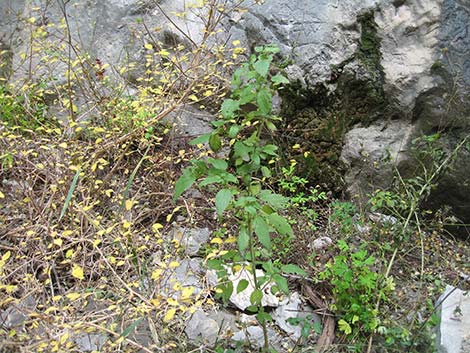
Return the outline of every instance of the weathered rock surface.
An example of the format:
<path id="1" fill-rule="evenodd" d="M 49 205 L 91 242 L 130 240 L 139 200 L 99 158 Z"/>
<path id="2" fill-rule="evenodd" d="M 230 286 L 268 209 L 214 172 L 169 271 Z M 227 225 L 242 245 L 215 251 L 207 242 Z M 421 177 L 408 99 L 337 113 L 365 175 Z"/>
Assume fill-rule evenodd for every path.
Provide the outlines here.
<path id="1" fill-rule="evenodd" d="M 470 351 L 470 293 L 448 285 L 445 291 L 437 302 L 440 306 L 440 321 L 438 335 L 438 348 L 440 353 L 465 353 Z"/>
<path id="2" fill-rule="evenodd" d="M 470 3 L 458 0 L 362 1 L 303 1 L 273 0 L 258 6 L 248 6 L 249 11 L 241 17 L 234 18 L 231 31 L 234 37 L 242 38 L 248 47 L 271 42 L 277 43 L 281 48 L 283 56 L 289 58 L 291 63 L 286 69 L 291 80 L 298 81 L 302 88 L 292 95 L 287 95 L 287 99 L 296 100 L 288 110 L 287 118 L 296 120 L 299 115 L 308 117 L 288 127 L 300 131 L 310 128 L 308 116 L 318 125 L 341 127 L 338 135 L 322 127 L 321 133 L 307 135 L 299 133 L 297 137 L 306 149 L 314 152 L 314 160 L 305 164 L 325 170 L 324 162 L 338 168 L 329 138 L 340 139 L 343 133 L 346 142 L 340 158 L 346 167 L 344 178 L 346 189 L 350 195 L 362 198 L 377 187 L 387 187 L 392 179 L 394 166 L 398 166 L 407 159 L 411 141 L 416 137 L 438 131 L 444 132 L 442 139 L 450 151 L 457 145 L 458 139 L 470 134 L 470 60 Z M 461 221 L 469 224 L 470 185 L 469 181 L 470 169 L 468 152 L 462 152 L 453 168 L 440 181 L 440 185 L 431 195 L 429 205 L 433 208 L 447 204 Z M 324 151 L 310 145 L 314 143 L 324 145 Z M 312 177 L 323 178 L 316 170 Z M 328 94 L 320 87 L 326 87 Z M 335 183 L 341 178 L 334 177 Z"/>
<path id="3" fill-rule="evenodd" d="M 185 254 L 192 256 L 196 255 L 200 249 L 202 245 L 206 244 L 209 240 L 210 232 L 207 228 L 195 229 L 197 228 L 192 229 L 180 228 L 174 228 L 173 235 L 173 239 L 178 241 L 185 250 Z"/>

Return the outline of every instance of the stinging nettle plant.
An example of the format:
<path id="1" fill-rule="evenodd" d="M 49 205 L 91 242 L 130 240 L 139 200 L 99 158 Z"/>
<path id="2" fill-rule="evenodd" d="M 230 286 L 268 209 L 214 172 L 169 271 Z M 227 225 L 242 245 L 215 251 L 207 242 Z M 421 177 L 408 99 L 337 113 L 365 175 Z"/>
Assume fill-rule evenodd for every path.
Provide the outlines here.
<path id="1" fill-rule="evenodd" d="M 263 179 L 271 176 L 270 166 L 277 157 L 277 146 L 263 140 L 262 135 L 276 130 L 275 122 L 281 119 L 272 114 L 272 100 L 274 92 L 288 81 L 282 74 L 271 75 L 270 69 L 274 54 L 280 52 L 276 46 L 255 47 L 255 53 L 233 75 L 231 83 L 231 96 L 222 103 L 220 117 L 212 123 L 213 131 L 198 137 L 189 143 L 193 145 L 208 143 L 215 157 L 210 157 L 205 160 L 193 160 L 191 166 L 185 169 L 175 185 L 174 200 L 197 181 L 200 187 L 213 186 L 216 192 L 215 207 L 220 220 L 227 214 L 238 224 L 237 249 L 228 252 L 222 256 L 208 260 L 208 265 L 216 271 L 221 280 L 217 287 L 217 291 L 225 302 L 230 298 L 234 289 L 232 283 L 226 279 L 230 265 L 234 273 L 243 268 L 250 272 L 255 289 L 251 292 L 249 310 L 255 313 L 264 333 L 264 352 L 269 349 L 266 323 L 272 319 L 262 305 L 263 296 L 268 284 L 272 282 L 271 292 L 289 293 L 287 280 L 281 273 L 306 274 L 301 268 L 293 264 L 281 265 L 275 264 L 269 259 L 272 252 L 271 234 L 291 237 L 293 232 L 289 222 L 278 212 L 288 204 L 287 198 L 263 187 Z M 247 280 L 241 280 L 235 290 L 239 293 L 246 289 L 249 284 Z M 264 275 L 260 277 L 257 267 L 263 267 Z M 220 153 L 224 147 L 230 149 L 228 154 Z"/>

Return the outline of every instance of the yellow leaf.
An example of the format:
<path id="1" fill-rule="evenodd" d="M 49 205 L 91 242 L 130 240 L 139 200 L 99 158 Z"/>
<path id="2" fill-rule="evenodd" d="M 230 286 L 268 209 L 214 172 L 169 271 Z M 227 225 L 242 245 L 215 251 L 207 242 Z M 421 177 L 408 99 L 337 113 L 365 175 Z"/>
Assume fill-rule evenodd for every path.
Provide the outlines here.
<path id="1" fill-rule="evenodd" d="M 163 319 L 164 322 L 168 322 L 172 320 L 174 317 L 176 313 L 176 309 L 174 308 L 173 308 L 169 310 L 168 311 L 165 315 Z"/>
<path id="2" fill-rule="evenodd" d="M 84 272 L 82 268 L 79 265 L 75 264 L 73 266 L 72 272 L 72 276 L 78 279 L 83 280 L 84 278 Z"/>
<path id="3" fill-rule="evenodd" d="M 4 193 L 0 191 L 0 199 L 6 198 L 5 197 Z"/>
<path id="4" fill-rule="evenodd" d="M 181 265 L 180 264 L 178 261 L 177 261 L 171 261 L 169 265 L 167 266 L 170 268 L 175 268 Z"/>
<path id="5" fill-rule="evenodd" d="M 157 269 L 153 271 L 151 277 L 154 280 L 158 279 L 162 273 L 164 271 L 161 269 Z"/>
<path id="6" fill-rule="evenodd" d="M 74 301 L 78 299 L 81 295 L 79 293 L 73 292 L 74 293 L 70 293 L 65 296 L 69 299 L 69 300 Z"/>
<path id="7" fill-rule="evenodd" d="M 223 243 L 222 239 L 221 239 L 217 237 L 213 238 L 210 242 L 210 243 L 215 244 L 221 244 Z"/>
<path id="8" fill-rule="evenodd" d="M 156 223 L 152 225 L 152 229 L 154 232 L 158 232 L 159 230 L 163 228 L 163 224 L 162 226 L 160 223 Z"/>
<path id="9" fill-rule="evenodd" d="M 344 320 L 342 319 L 338 321 L 338 323 L 339 329 L 347 335 L 351 334 L 352 332 L 351 326 Z"/>
<path id="10" fill-rule="evenodd" d="M 56 302 L 62 299 L 62 296 L 61 295 L 57 295 L 52 297 L 52 301 Z"/>
<path id="11" fill-rule="evenodd" d="M 194 287 L 183 287 L 181 297 L 183 299 L 187 299 L 194 293 L 195 289 Z"/>
<path id="12" fill-rule="evenodd" d="M 172 306 L 178 306 L 179 304 L 177 300 L 172 298 L 167 298 L 167 303 Z"/>
<path id="13" fill-rule="evenodd" d="M 71 258 L 74 254 L 74 250 L 73 249 L 69 249 L 68 251 L 67 249 L 66 255 L 65 255 L 67 259 Z"/>
<path id="14" fill-rule="evenodd" d="M 237 241 L 237 237 L 232 236 L 228 237 L 225 241 L 225 243 L 236 243 Z"/>
<path id="15" fill-rule="evenodd" d="M 129 229 L 131 227 L 131 223 L 129 221 L 125 220 L 123 222 L 123 228 L 125 229 Z"/>
<path id="16" fill-rule="evenodd" d="M 2 262 L 6 262 L 10 257 L 11 255 L 11 251 L 7 251 L 2 257 Z"/>
<path id="17" fill-rule="evenodd" d="M 299 149 L 300 148 L 300 144 L 296 144 L 292 146 L 292 149 Z"/>
<path id="18" fill-rule="evenodd" d="M 62 335 L 59 340 L 60 342 L 60 344 L 64 344 L 68 339 L 69 338 L 69 334 L 67 333 L 66 333 Z"/>
<path id="19" fill-rule="evenodd" d="M 125 209 L 128 211 L 133 207 L 134 201 L 130 200 L 126 200 L 125 203 Z"/>
<path id="20" fill-rule="evenodd" d="M 61 247 L 63 243 L 62 239 L 58 238 L 56 239 L 54 239 L 53 242 L 54 244 L 60 247 L 60 245 Z"/>
<path id="21" fill-rule="evenodd" d="M 152 44 L 148 43 L 147 42 L 144 46 L 146 49 L 150 50 L 154 49 L 153 48 Z"/>
<path id="22" fill-rule="evenodd" d="M 62 232 L 62 236 L 66 237 L 73 234 L 73 231 L 71 230 L 66 230 Z"/>

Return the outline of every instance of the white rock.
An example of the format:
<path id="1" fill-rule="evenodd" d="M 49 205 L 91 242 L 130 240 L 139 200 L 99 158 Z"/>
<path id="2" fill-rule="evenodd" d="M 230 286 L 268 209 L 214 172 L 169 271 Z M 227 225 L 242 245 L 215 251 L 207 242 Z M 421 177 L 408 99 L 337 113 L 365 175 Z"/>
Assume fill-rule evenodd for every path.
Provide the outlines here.
<path id="1" fill-rule="evenodd" d="M 438 304 L 442 302 L 441 307 L 441 317 L 438 335 L 438 348 L 440 353 L 468 353 L 470 345 L 470 292 L 466 292 L 454 287 L 448 285 L 445 291 L 438 301 Z"/>
<path id="2" fill-rule="evenodd" d="M 250 301 L 250 297 L 255 289 L 255 287 L 252 273 L 245 268 L 235 273 L 229 272 L 229 280 L 232 281 L 234 289 L 230 298 L 230 302 L 234 304 L 238 308 L 243 311 L 248 307 L 252 305 Z M 273 282 L 263 285 L 263 295 L 261 303 L 264 306 L 277 307 L 279 304 L 279 298 L 271 293 L 271 289 L 274 284 Z M 248 287 L 239 293 L 236 292 L 236 288 L 241 280 L 248 280 Z M 256 272 L 256 276 L 259 278 L 265 275 L 264 271 L 257 269 Z"/>
<path id="3" fill-rule="evenodd" d="M 328 247 L 332 244 L 332 239 L 326 236 L 325 236 L 317 238 L 313 242 L 313 246 L 314 250 L 318 251 L 324 249 Z"/>
<path id="4" fill-rule="evenodd" d="M 275 310 L 272 315 L 273 318 L 276 323 L 282 330 L 291 335 L 294 339 L 298 339 L 301 335 L 301 325 L 291 325 L 286 321 L 290 318 L 297 318 L 300 310 L 301 305 L 301 301 L 300 296 L 297 292 L 292 292 L 289 298 L 285 298 Z"/>

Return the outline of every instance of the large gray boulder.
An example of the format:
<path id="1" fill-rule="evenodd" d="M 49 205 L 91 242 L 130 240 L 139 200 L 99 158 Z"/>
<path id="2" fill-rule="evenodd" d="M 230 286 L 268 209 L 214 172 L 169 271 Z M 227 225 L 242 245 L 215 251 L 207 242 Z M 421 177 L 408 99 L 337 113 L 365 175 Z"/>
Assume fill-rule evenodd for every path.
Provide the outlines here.
<path id="1" fill-rule="evenodd" d="M 409 152 L 412 140 L 425 134 L 442 133 L 441 141 L 447 151 L 452 151 L 461 139 L 470 134 L 470 2 L 455 0 L 404 0 L 346 1 L 326 0 L 310 1 L 270 0 L 259 6 L 247 1 L 248 12 L 232 20 L 231 35 L 243 39 L 248 48 L 264 43 L 275 42 L 280 46 L 289 78 L 298 84 L 283 96 L 288 140 L 292 144 L 298 141 L 302 146 L 297 155 L 292 150 L 289 156 L 302 160 L 305 151 L 313 152 L 313 157 L 303 163 L 314 172 L 307 174 L 318 183 L 332 187 L 341 184 L 350 196 L 358 196 L 360 202 L 376 188 L 390 186 L 395 168 L 410 173 Z M 434 208 L 447 205 L 463 223 L 470 223 L 470 161 L 468 153 L 463 148 L 454 165 L 440 180 L 440 185 L 430 196 L 427 206 Z"/>

